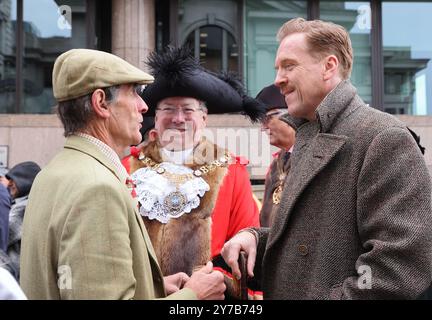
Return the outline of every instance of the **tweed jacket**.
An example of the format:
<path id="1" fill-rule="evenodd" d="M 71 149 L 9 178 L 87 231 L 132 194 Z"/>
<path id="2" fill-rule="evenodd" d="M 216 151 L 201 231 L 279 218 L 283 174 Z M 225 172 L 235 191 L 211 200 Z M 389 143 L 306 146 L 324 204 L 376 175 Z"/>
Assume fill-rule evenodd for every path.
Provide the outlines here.
<path id="1" fill-rule="evenodd" d="M 148 299 L 165 297 L 163 278 L 153 249 L 146 230 L 137 211 L 137 204 L 132 197 L 129 190 L 112 163 L 96 146 L 85 139 L 77 136 L 71 136 L 67 140 L 63 149 L 37 176 L 32 187 L 24 219 L 21 252 L 21 272 L 20 283 L 28 299 Z M 190 289 L 184 289 L 169 297 L 175 298 L 197 298 Z"/>
<path id="2" fill-rule="evenodd" d="M 317 121 L 307 122 L 298 128 L 294 150 L 291 156 L 291 168 L 287 177 L 281 203 L 272 228 L 260 230 L 258 254 L 262 259 L 264 299 L 371 299 L 416 298 L 430 285 L 432 277 L 432 240 L 431 179 L 423 157 L 413 138 L 404 124 L 392 116 L 365 105 L 349 81 L 343 81 L 321 102 L 316 111 Z"/>

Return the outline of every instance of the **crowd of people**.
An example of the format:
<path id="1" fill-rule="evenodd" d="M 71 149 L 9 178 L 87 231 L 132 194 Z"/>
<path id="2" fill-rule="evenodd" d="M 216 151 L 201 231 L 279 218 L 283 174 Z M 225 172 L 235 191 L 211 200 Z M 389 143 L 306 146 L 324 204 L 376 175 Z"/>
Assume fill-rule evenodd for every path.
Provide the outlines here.
<path id="1" fill-rule="evenodd" d="M 42 170 L 35 162 L 23 162 L 3 173 L 0 182 L 0 298 L 15 299 L 309 299 L 417 299 L 426 297 L 432 281 L 432 225 L 431 180 L 417 135 L 398 119 L 365 104 L 350 81 L 353 59 L 352 45 L 347 31 L 339 25 L 318 20 L 308 21 L 297 17 L 285 23 L 277 34 L 279 45 L 275 59 L 276 79 L 253 99 L 236 75 L 224 73 L 217 74 L 205 69 L 186 48 L 167 47 L 164 51 L 151 53 L 148 59 L 151 75 L 110 53 L 87 49 L 72 49 L 57 57 L 53 71 L 53 90 L 66 139 L 63 149 Z M 206 138 L 203 134 L 209 114 L 241 113 L 268 134 L 270 144 L 278 149 L 267 173 L 262 206 L 257 206 L 247 169 L 248 160 Z"/>

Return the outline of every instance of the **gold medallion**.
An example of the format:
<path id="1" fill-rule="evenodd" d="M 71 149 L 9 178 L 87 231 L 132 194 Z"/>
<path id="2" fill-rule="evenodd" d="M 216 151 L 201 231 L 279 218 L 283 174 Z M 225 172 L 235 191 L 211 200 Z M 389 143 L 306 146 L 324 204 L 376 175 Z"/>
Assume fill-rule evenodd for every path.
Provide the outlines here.
<path id="1" fill-rule="evenodd" d="M 176 192 L 171 192 L 164 200 L 164 206 L 169 210 L 167 210 L 172 216 L 176 216 L 182 213 L 187 201 L 185 195 L 178 191 L 174 191 Z"/>
<path id="2" fill-rule="evenodd" d="M 275 190 L 274 190 L 272 198 L 274 204 L 280 204 L 282 193 L 283 188 L 282 187 L 280 184 Z"/>

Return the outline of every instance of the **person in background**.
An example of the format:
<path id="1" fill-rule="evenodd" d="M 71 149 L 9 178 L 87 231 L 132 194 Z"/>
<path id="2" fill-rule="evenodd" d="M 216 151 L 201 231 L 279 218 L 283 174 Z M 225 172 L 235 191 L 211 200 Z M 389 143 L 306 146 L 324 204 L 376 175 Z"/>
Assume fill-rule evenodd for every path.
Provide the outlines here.
<path id="1" fill-rule="evenodd" d="M 269 227 L 273 224 L 274 215 L 280 203 L 283 188 L 289 169 L 289 158 L 295 142 L 295 126 L 293 123 L 289 124 L 284 116 L 288 111 L 284 97 L 276 86 L 273 84 L 262 89 L 255 98 L 261 101 L 266 108 L 266 115 L 262 123 L 262 130 L 266 132 L 269 138 L 270 144 L 280 149 L 273 155 L 274 159 L 271 164 L 265 180 L 265 187 L 260 216 L 260 223 L 261 227 Z"/>
<path id="2" fill-rule="evenodd" d="M 6 168 L 0 167 L 0 184 L 1 184 L 6 187 L 8 187 L 9 180 L 8 182 L 8 179 L 4 176 L 7 174 L 8 170 Z"/>
<path id="3" fill-rule="evenodd" d="M 262 284 L 265 299 L 416 299 L 430 286 L 432 279 L 432 223 L 431 178 L 421 151 L 406 125 L 393 116 L 370 107 L 364 103 L 349 80 L 353 61 L 353 51 L 348 32 L 340 25 L 319 20 L 308 21 L 297 17 L 285 23 L 278 32 L 279 46 L 275 60 L 276 76 L 275 83 L 285 97 L 289 114 L 303 122 L 297 129 L 295 146 L 290 157 L 291 165 L 272 228 L 249 229 L 239 233 L 226 243 L 222 251 L 223 257 L 232 268 L 235 275 L 240 277 L 237 260 L 240 249 L 248 253 L 248 274 L 252 276 L 255 262 L 262 267 Z"/>
<path id="4" fill-rule="evenodd" d="M 5 176 L 7 169 L 0 168 L 0 183 L 0 248 L 3 252 L 7 251 L 8 240 L 9 228 L 9 214 L 11 206 L 11 198 L 7 188 L 9 183 L 9 182 Z"/>
<path id="5" fill-rule="evenodd" d="M 27 161 L 18 164 L 11 168 L 7 174 L 9 192 L 13 200 L 9 215 L 9 231 L 7 253 L 11 261 L 13 267 L 16 271 L 16 279 L 19 280 L 20 259 L 20 255 L 22 232 L 22 224 L 28 200 L 28 196 L 34 180 L 37 174 L 40 172 L 41 168 L 35 162 Z"/>
<path id="6" fill-rule="evenodd" d="M 131 146 L 126 155 L 121 160 L 123 166 L 124 166 L 128 173 L 130 173 L 130 158 L 134 156 L 137 157 L 142 147 L 143 147 L 149 143 L 156 140 L 156 131 L 154 128 L 154 117 L 144 116 L 143 119 L 142 126 L 140 130 L 141 136 L 142 134 L 142 139 L 141 143 L 135 146 Z"/>
<path id="7" fill-rule="evenodd" d="M 129 186 L 129 176 L 121 163 L 120 158 L 129 146 L 140 143 L 142 115 L 148 108 L 140 96 L 143 85 L 152 83 L 153 77 L 114 55 L 105 52 L 87 49 L 72 49 L 62 54 L 56 59 L 53 70 L 53 93 L 58 102 L 57 112 L 64 127 L 66 139 L 64 147 L 37 176 L 31 190 L 24 220 L 21 253 L 21 286 L 29 299 L 149 299 L 160 298 L 185 299 L 223 299 L 225 288 L 222 273 L 213 270 L 211 261 L 190 276 L 180 273 L 163 276 L 146 229 L 139 216 L 137 202 L 132 198 Z"/>
<path id="8" fill-rule="evenodd" d="M 17 277 L 17 270 L 14 268 L 11 260 L 7 254 L 7 249 L 9 233 L 9 214 L 11 206 L 11 199 L 10 194 L 7 188 L 10 181 L 5 177 L 7 170 L 3 168 L 0 168 L 0 266 L 9 272 L 13 277 Z"/>

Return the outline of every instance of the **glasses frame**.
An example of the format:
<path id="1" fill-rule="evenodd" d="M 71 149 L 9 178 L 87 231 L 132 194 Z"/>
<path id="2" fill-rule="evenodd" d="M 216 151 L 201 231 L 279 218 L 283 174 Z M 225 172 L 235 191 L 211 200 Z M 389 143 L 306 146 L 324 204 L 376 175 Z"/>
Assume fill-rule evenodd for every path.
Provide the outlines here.
<path id="1" fill-rule="evenodd" d="M 156 108 L 156 112 L 160 112 L 166 116 L 174 117 L 175 116 L 180 112 L 182 113 L 185 118 L 190 118 L 194 116 L 198 111 L 203 111 L 203 108 L 199 107 L 195 109 L 196 108 L 188 107 L 184 108 L 170 107 L 166 106 L 168 107 Z M 184 110 L 186 109 L 191 109 L 189 110 Z"/>

